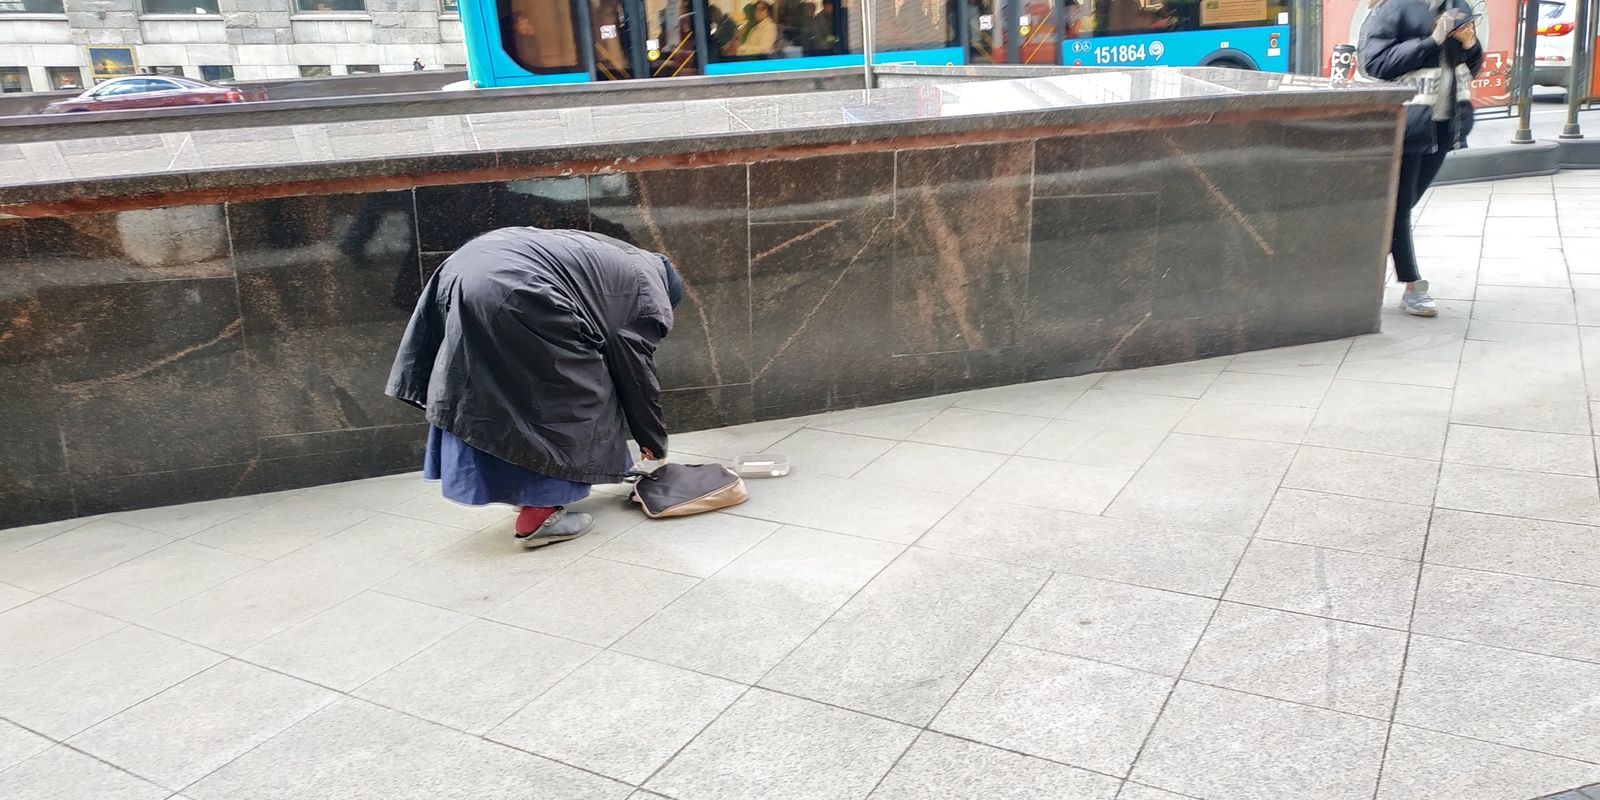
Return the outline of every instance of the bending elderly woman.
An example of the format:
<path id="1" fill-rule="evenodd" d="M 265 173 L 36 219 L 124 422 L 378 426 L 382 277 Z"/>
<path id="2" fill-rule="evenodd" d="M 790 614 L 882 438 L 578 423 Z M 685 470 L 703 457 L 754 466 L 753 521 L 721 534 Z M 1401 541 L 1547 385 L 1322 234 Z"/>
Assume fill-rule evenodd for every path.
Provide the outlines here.
<path id="1" fill-rule="evenodd" d="M 446 260 L 425 286 L 395 360 L 386 393 L 424 410 L 430 426 L 423 478 L 440 481 L 445 498 L 468 505 L 505 504 L 521 507 L 515 527 L 517 540 L 530 549 L 574 538 L 588 531 L 593 518 L 563 508 L 589 495 L 591 484 L 619 482 L 631 466 L 626 439 L 630 430 L 645 459 L 664 459 L 667 441 L 653 353 L 674 324 L 672 309 L 682 299 L 683 285 L 667 258 L 593 232 L 518 227 L 496 230 L 468 242 Z"/>

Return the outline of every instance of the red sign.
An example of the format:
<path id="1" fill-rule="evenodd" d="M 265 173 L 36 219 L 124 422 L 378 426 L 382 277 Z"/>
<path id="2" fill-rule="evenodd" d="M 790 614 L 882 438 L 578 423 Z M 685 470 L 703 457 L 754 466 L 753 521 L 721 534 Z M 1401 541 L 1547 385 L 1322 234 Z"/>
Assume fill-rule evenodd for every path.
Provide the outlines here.
<path id="1" fill-rule="evenodd" d="M 1472 85 L 1472 98 L 1476 107 L 1502 106 L 1509 103 L 1509 77 L 1515 48 L 1518 0 L 1466 0 L 1480 18 L 1476 23 L 1476 32 L 1486 51 L 1483 69 Z M 1358 45 L 1360 29 L 1370 10 L 1369 0 L 1323 0 L 1322 60 L 1324 75 L 1328 74 L 1334 47 L 1341 44 Z"/>

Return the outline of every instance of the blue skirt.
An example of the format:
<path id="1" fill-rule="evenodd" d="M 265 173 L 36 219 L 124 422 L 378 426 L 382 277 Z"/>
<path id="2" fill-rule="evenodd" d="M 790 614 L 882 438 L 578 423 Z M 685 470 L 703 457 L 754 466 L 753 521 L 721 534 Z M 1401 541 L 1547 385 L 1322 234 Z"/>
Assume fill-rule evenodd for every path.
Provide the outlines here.
<path id="1" fill-rule="evenodd" d="M 552 507 L 576 502 L 590 495 L 590 485 L 547 476 L 503 460 L 478 450 L 455 436 L 434 426 L 430 426 L 423 472 L 424 480 L 441 482 L 442 493 L 445 498 L 461 504 L 477 506 L 495 503 L 516 506 Z"/>

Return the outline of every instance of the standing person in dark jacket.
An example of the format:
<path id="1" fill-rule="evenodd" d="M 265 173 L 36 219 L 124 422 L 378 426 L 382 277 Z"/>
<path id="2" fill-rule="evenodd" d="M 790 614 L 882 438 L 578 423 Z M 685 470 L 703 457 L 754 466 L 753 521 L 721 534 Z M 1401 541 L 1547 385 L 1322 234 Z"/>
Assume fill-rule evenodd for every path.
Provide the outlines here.
<path id="1" fill-rule="evenodd" d="M 1413 241 L 1411 218 L 1413 208 L 1435 178 L 1447 153 L 1463 144 L 1471 125 L 1470 82 L 1482 67 L 1483 49 L 1475 34 L 1471 9 L 1461 0 L 1372 0 L 1372 11 L 1363 25 L 1358 49 L 1360 67 L 1370 77 L 1387 81 L 1404 81 L 1417 87 L 1419 92 L 1406 107 L 1406 127 L 1391 247 L 1397 279 L 1406 284 L 1401 306 L 1407 314 L 1436 317 L 1438 308 L 1429 293 L 1428 282 L 1421 278 Z"/>
<path id="2" fill-rule="evenodd" d="M 502 503 L 522 507 L 516 523 L 516 539 L 531 548 L 576 538 L 593 524 L 590 515 L 566 512 L 564 506 L 588 496 L 591 483 L 617 483 L 631 466 L 625 438 L 629 430 L 648 461 L 666 457 L 666 432 L 653 353 L 674 324 L 672 308 L 683 298 L 683 285 L 667 258 L 593 232 L 518 227 L 495 230 L 470 241 L 449 257 L 427 283 L 400 346 L 386 393 L 425 410 L 430 426 L 423 478 L 441 481 L 444 497 L 468 505 Z"/>

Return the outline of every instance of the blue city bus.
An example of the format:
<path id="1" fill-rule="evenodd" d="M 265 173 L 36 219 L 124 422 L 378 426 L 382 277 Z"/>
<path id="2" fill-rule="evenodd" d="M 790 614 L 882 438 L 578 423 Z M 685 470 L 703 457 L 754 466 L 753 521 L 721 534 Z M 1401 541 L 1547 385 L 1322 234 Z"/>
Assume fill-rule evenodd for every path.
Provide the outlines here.
<path id="1" fill-rule="evenodd" d="M 775 72 L 865 65 L 865 31 L 871 30 L 874 64 L 945 65 L 988 64 L 1057 64 L 1091 66 L 1218 66 L 1281 72 L 1289 70 L 1290 27 L 1288 0 L 871 0 L 591 0 L 460 0 L 470 79 L 476 87 L 531 86 L 609 80 Z"/>

